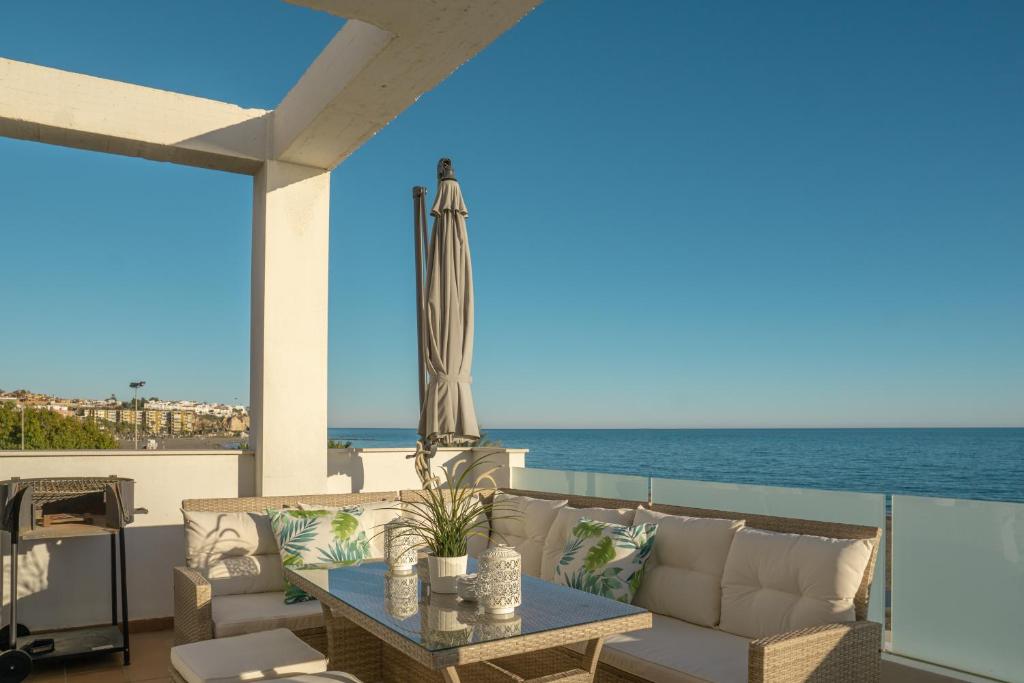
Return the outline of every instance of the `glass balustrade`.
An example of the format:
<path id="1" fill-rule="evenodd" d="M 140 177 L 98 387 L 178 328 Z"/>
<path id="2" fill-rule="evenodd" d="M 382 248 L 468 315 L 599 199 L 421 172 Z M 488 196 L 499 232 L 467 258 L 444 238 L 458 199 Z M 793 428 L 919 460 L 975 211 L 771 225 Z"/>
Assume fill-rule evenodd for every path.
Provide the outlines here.
<path id="1" fill-rule="evenodd" d="M 539 468 L 511 468 L 511 480 L 512 488 L 563 494 L 634 500 L 641 503 L 648 501 L 649 478 L 640 476 L 543 469 Z"/>
<path id="2" fill-rule="evenodd" d="M 902 496 L 893 496 L 892 651 L 902 655 L 1014 683 L 1024 682 L 1024 504 Z"/>

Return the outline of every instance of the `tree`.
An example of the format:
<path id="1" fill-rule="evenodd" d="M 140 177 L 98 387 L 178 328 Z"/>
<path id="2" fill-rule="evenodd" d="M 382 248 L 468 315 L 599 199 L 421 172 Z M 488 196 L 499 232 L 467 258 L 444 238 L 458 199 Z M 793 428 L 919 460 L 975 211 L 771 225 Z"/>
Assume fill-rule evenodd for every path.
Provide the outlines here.
<path id="1" fill-rule="evenodd" d="M 26 450 L 73 450 L 112 449 L 117 448 L 117 441 L 113 436 L 91 421 L 82 421 L 73 417 L 68 417 L 50 410 L 25 407 L 24 422 L 24 441 Z M 0 407 L 0 449 L 16 450 L 21 448 L 22 435 L 21 430 L 22 418 L 18 408 L 5 401 Z"/>

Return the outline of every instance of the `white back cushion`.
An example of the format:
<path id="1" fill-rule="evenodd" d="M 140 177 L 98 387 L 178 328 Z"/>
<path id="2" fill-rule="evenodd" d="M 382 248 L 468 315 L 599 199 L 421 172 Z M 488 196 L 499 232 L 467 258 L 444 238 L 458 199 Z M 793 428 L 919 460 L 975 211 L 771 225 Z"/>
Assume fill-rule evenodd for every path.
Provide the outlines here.
<path id="1" fill-rule="evenodd" d="M 547 500 L 508 494 L 499 491 L 495 494 L 494 503 L 495 507 L 492 517 L 491 544 L 501 543 L 515 548 L 521 555 L 523 573 L 535 577 L 540 577 L 542 555 L 546 537 L 560 509 L 567 505 L 567 500 Z"/>
<path id="2" fill-rule="evenodd" d="M 211 585 L 212 596 L 234 595 L 282 591 L 284 586 L 284 579 L 281 559 L 278 553 L 273 554 L 233 557 L 229 557 L 200 569 Z"/>
<path id="3" fill-rule="evenodd" d="M 719 623 L 721 602 L 721 581 L 727 557 L 736 531 L 744 526 L 744 520 L 735 520 L 669 515 L 641 508 L 637 509 L 634 525 L 649 523 L 659 525 L 652 555 L 647 563 L 645 573 L 634 603 L 655 612 L 707 627 L 714 627 Z"/>
<path id="4" fill-rule="evenodd" d="M 612 509 L 604 508 L 575 508 L 566 506 L 559 509 L 545 539 L 541 561 L 540 578 L 549 581 L 553 581 L 555 577 L 554 570 L 565 551 L 565 547 L 572 529 L 580 519 L 584 518 L 596 521 L 620 524 L 626 526 L 632 526 L 635 513 L 635 509 L 629 508 Z"/>
<path id="5" fill-rule="evenodd" d="M 720 629 L 746 637 L 755 638 L 828 623 L 855 621 L 854 599 L 871 555 L 873 540 L 841 540 L 816 536 L 779 533 L 743 528 L 736 533 L 726 562 L 722 582 L 722 604 Z"/>
<path id="6" fill-rule="evenodd" d="M 200 568 L 219 562 L 228 557 L 271 554 L 277 554 L 276 542 L 268 517 L 265 513 L 188 511 L 182 510 L 186 539 L 186 562 L 189 567 Z"/>
<path id="7" fill-rule="evenodd" d="M 359 523 L 357 531 L 365 531 L 370 547 L 370 557 L 374 559 L 381 559 L 385 557 L 384 542 L 384 525 L 388 522 L 403 515 L 403 509 L 401 501 L 379 501 L 377 502 L 359 503 L 348 506 L 329 506 L 303 503 L 299 503 L 299 509 L 306 510 L 327 510 L 334 512 L 347 508 L 358 507 L 362 508 L 363 512 L 359 517 Z"/>

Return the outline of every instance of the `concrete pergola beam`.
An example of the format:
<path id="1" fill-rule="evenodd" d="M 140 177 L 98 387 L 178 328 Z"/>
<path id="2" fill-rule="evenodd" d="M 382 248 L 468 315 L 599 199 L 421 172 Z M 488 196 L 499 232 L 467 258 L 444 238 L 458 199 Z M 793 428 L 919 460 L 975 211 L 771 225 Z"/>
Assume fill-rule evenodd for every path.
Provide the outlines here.
<path id="1" fill-rule="evenodd" d="M 256 174 L 268 155 L 270 112 L 262 109 L 248 109 L 232 104 L 0 58 L 0 135 L 8 137 L 239 173 Z"/>
<path id="2" fill-rule="evenodd" d="M 273 152 L 276 160 L 328 169 L 334 168 L 398 115 L 525 16 L 540 0 L 294 0 L 287 1 L 349 19 L 275 111 L 273 126 Z"/>
<path id="3" fill-rule="evenodd" d="M 261 495 L 323 492 L 327 483 L 327 320 L 330 171 L 425 93 L 522 18 L 541 0 L 288 0 L 294 3 L 349 19 L 274 111 L 242 108 L 232 104 L 125 83 L 0 58 L 0 136 L 253 175 L 253 205 L 250 375 L 251 437 L 257 460 L 256 492 Z"/>

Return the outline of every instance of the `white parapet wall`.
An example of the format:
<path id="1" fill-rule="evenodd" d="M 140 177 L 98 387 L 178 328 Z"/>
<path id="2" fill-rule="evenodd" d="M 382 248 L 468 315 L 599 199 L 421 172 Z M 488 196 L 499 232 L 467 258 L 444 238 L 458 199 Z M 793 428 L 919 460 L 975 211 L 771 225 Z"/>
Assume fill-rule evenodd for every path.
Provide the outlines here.
<path id="1" fill-rule="evenodd" d="M 414 446 L 403 448 L 362 448 L 330 449 L 328 457 L 327 493 L 343 493 L 404 490 L 421 488 L 421 483 L 416 473 L 414 457 L 416 450 Z M 474 471 L 474 475 L 490 471 L 494 486 L 508 487 L 510 483 L 510 467 L 525 467 L 526 449 L 512 449 L 501 447 L 477 447 L 473 448 L 440 448 L 432 461 L 433 471 L 443 477 L 442 470 L 457 471 L 458 463 L 467 463 L 474 459 L 487 461 Z"/>
<path id="2" fill-rule="evenodd" d="M 20 478 L 117 475 L 135 480 L 135 507 L 144 509 L 126 531 L 130 620 L 158 619 L 173 616 L 172 567 L 184 564 L 184 535 L 180 508 L 182 499 L 252 496 L 257 494 L 255 457 L 251 452 L 223 451 L 37 451 L 0 453 L 0 479 Z M 105 536 L 46 542 L 22 542 L 19 555 L 19 621 L 36 630 L 97 624 L 110 621 L 110 572 L 109 543 Z M 346 449 L 329 451 L 326 491 L 333 493 L 392 491 L 421 487 L 414 468 L 413 449 Z M 496 486 L 509 486 L 509 467 L 523 467 L 526 450 L 483 447 L 474 449 L 441 449 L 432 464 L 448 468 L 472 458 L 486 458 L 493 466 Z M 3 554 L 4 614 L 9 597 L 9 546 L 3 533 Z"/>
<path id="3" fill-rule="evenodd" d="M 15 477 L 105 476 L 113 474 L 135 480 L 135 507 L 146 509 L 126 531 L 126 540 L 130 619 L 139 620 L 172 616 L 173 612 L 170 569 L 183 563 L 185 543 L 180 508 L 182 499 L 191 498 L 248 496 L 254 494 L 255 464 L 253 454 L 236 451 L 182 451 L 130 452 L 112 451 L 50 452 L 0 453 L 0 481 Z M 110 622 L 109 542 L 106 537 L 87 537 L 58 541 L 21 543 L 19 565 L 19 621 L 36 630 Z M 4 611 L 9 597 L 9 546 L 4 542 Z"/>

